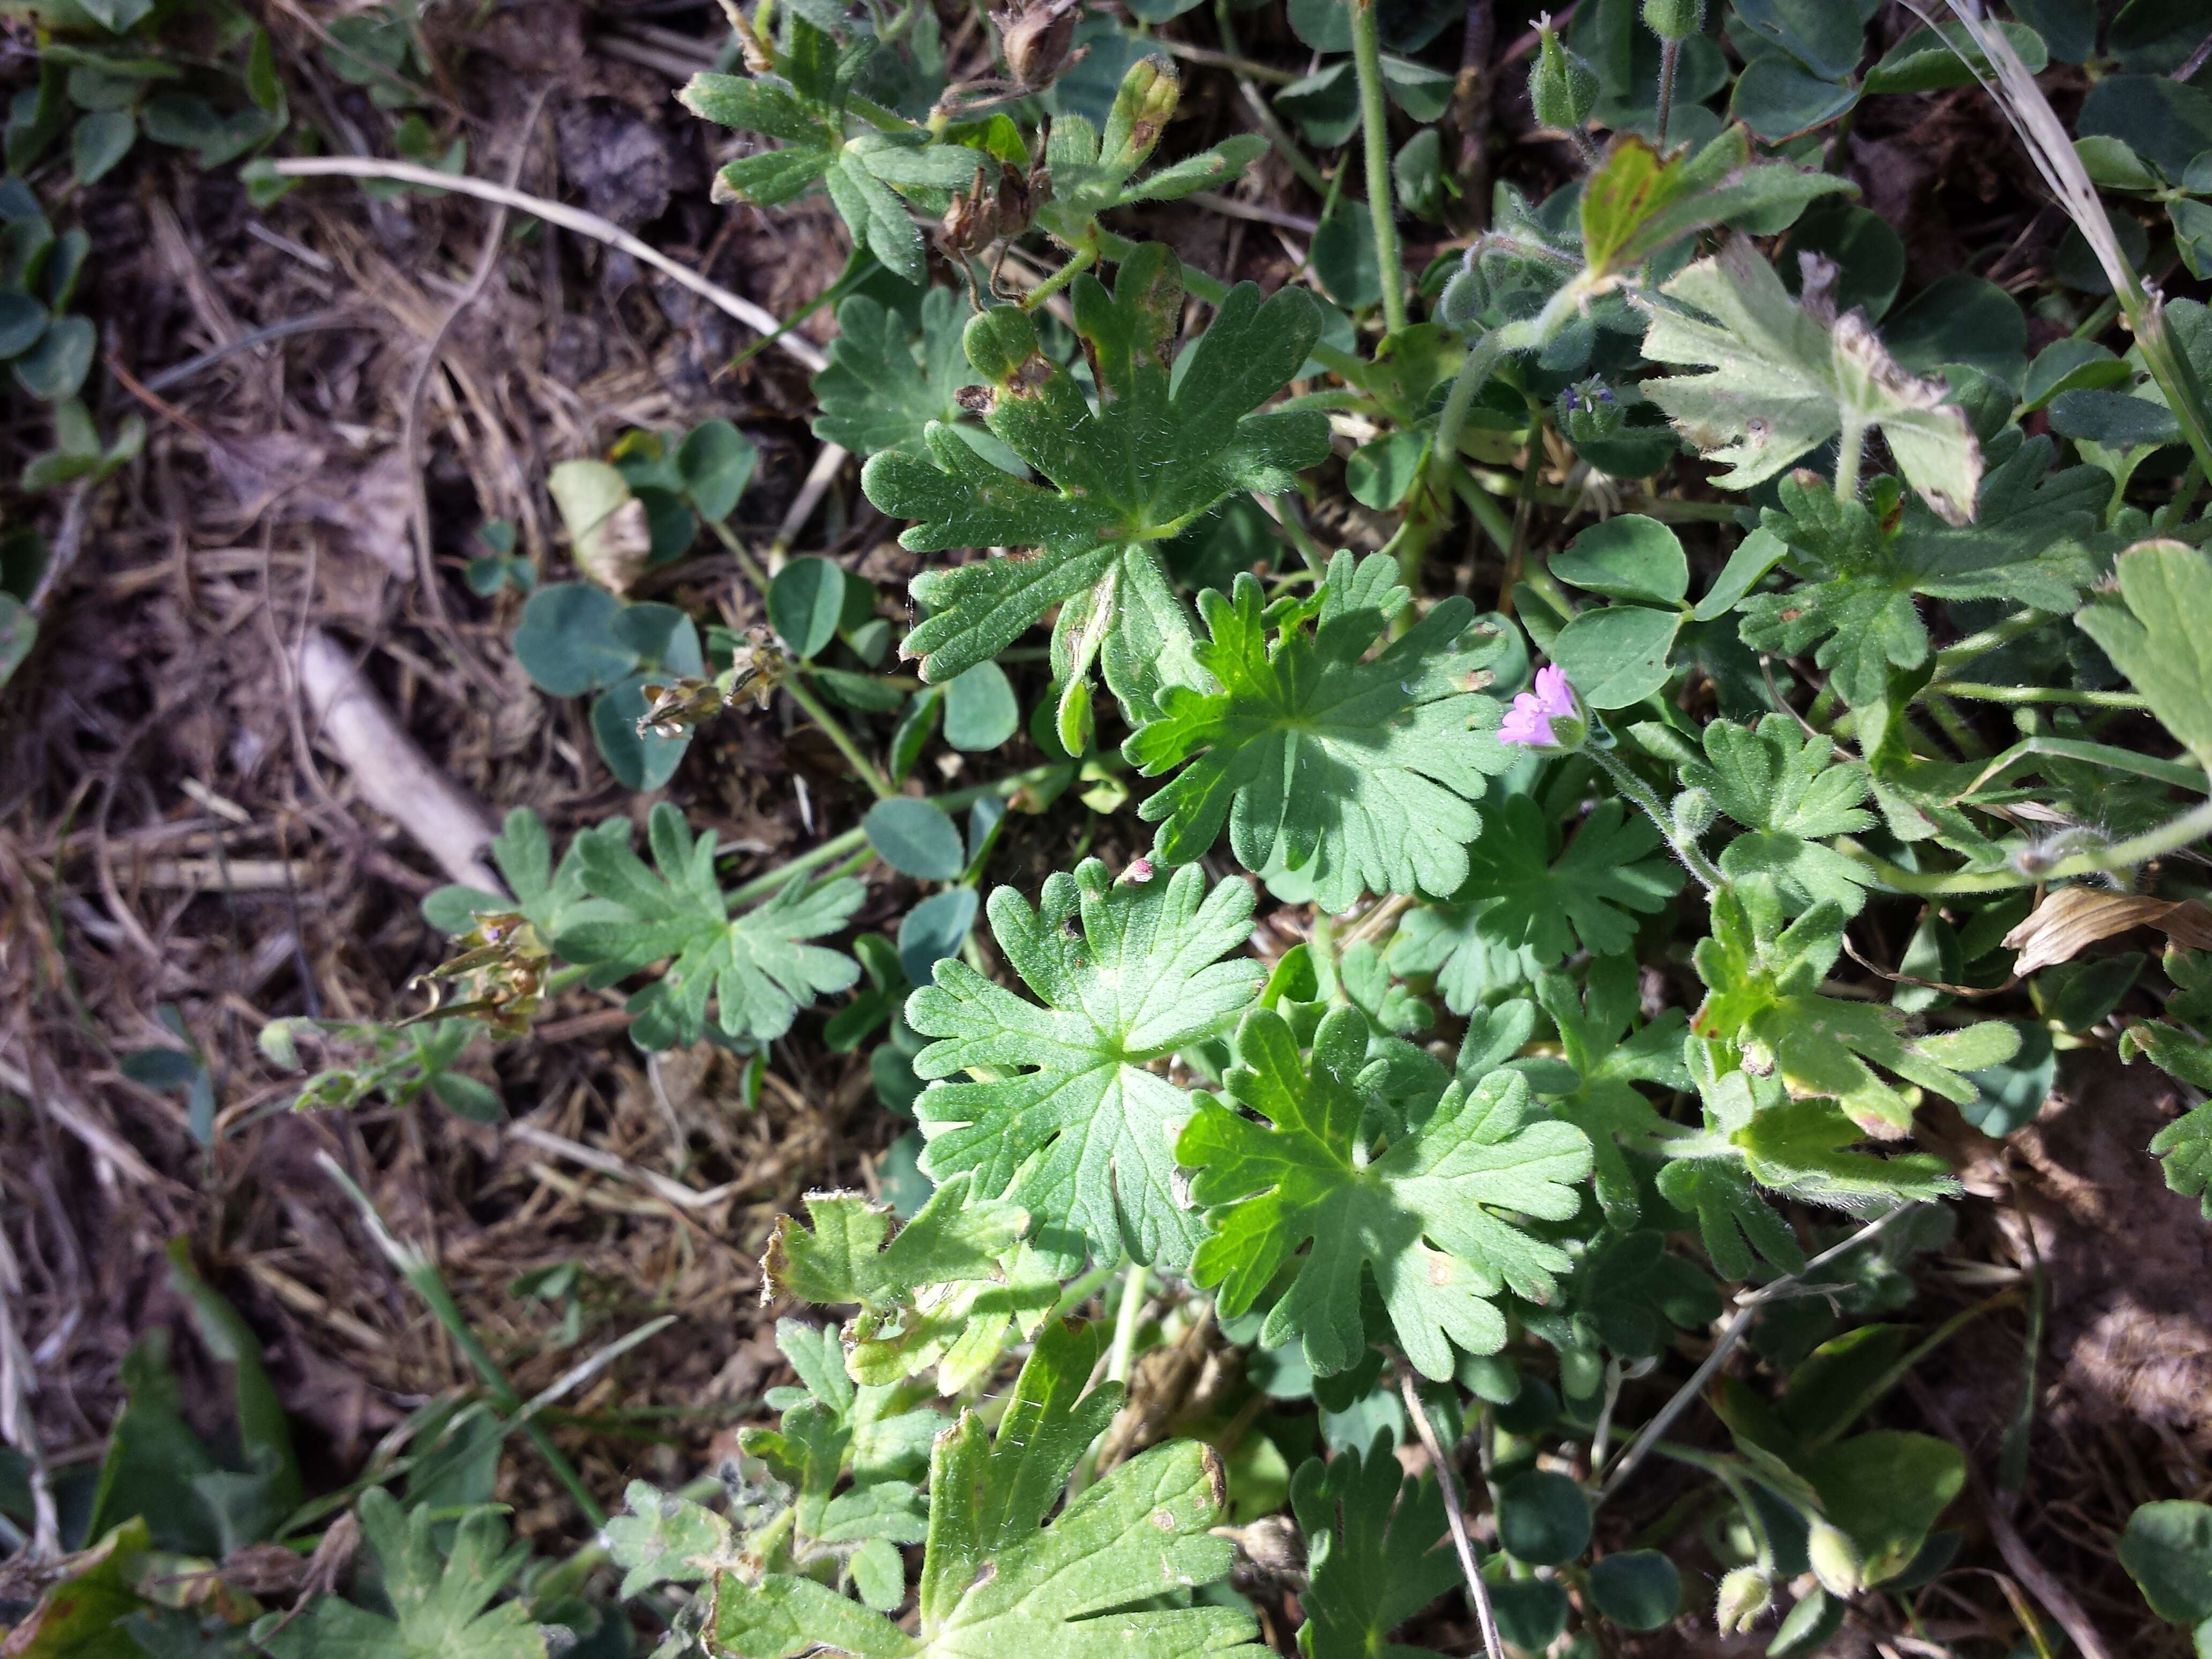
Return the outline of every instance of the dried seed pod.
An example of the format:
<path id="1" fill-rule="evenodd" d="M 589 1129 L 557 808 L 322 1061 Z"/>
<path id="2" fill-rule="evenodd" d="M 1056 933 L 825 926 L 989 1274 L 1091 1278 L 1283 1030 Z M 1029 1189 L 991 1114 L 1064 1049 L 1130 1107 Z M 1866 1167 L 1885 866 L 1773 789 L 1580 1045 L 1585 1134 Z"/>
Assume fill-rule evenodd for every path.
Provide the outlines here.
<path id="1" fill-rule="evenodd" d="M 1015 4 L 990 15 L 1000 32 L 1002 55 L 1017 85 L 1024 90 L 1038 90 L 1054 80 L 1067 64 L 1080 0 L 1018 0 Z"/>

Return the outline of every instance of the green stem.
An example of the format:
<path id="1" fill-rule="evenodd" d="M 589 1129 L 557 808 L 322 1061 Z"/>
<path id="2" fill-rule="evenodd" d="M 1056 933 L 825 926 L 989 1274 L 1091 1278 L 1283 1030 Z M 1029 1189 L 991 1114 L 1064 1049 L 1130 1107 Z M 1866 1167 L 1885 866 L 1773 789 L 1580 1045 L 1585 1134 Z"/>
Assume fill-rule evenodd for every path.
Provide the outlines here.
<path id="1" fill-rule="evenodd" d="M 1856 501 L 1863 449 L 1864 426 L 1856 419 L 1846 419 L 1838 437 L 1838 456 L 1834 481 L 1834 493 L 1838 502 L 1848 503 Z"/>
<path id="2" fill-rule="evenodd" d="M 1967 682 L 1937 681 L 1923 689 L 1920 696 L 1942 696 L 2007 704 L 2070 704 L 2116 709 L 2144 710 L 2149 706 L 2144 698 L 2134 693 L 2058 688 L 2007 686 Z"/>
<path id="3" fill-rule="evenodd" d="M 2031 609 L 2019 612 L 1937 653 L 1934 659 L 1934 677 L 1941 680 L 1971 661 L 1996 650 L 2012 641 L 2058 620 L 2055 614 Z"/>
<path id="4" fill-rule="evenodd" d="M 1972 894 L 2006 890 L 2027 885 L 2062 883 L 2074 877 L 2106 873 L 2125 869 L 2164 856 L 2212 833 L 2212 799 L 2163 825 L 2105 848 L 2075 854 L 2030 870 L 2012 870 L 1967 874 L 1926 874 L 1909 871 L 1871 854 L 1847 837 L 1835 842 L 1838 850 L 1874 872 L 1885 884 L 1899 892 L 1932 896 Z"/>
<path id="5" fill-rule="evenodd" d="M 430 1259 L 421 1250 L 399 1240 L 390 1230 L 373 1202 L 327 1152 L 317 1153 L 317 1162 L 354 1201 L 379 1248 L 449 1334 L 458 1348 L 485 1383 L 495 1408 L 504 1414 L 520 1411 L 524 1401 L 475 1334 Z M 608 1517 L 572 1463 L 536 1421 L 525 1421 L 522 1430 L 593 1528 L 603 1528 Z"/>
<path id="6" fill-rule="evenodd" d="M 869 857 L 865 828 L 857 826 L 744 883 L 726 895 L 732 909 L 750 900 L 763 897 L 781 887 L 793 877 L 857 854 L 863 862 Z M 988 783 L 926 798 L 949 814 L 962 810 L 986 797 L 1007 798 L 1032 785 L 1050 781 L 1055 775 L 1073 770 L 1073 762 L 1049 762 Z"/>
<path id="7" fill-rule="evenodd" d="M 1369 204 L 1382 288 L 1386 331 L 1395 334 L 1407 325 L 1402 257 L 1395 218 L 1389 160 L 1388 122 L 1382 76 L 1375 0 L 1351 0 L 1352 33 L 1360 102 Z"/>
<path id="8" fill-rule="evenodd" d="M 1132 1262 L 1127 1271 L 1106 1375 L 1108 1382 L 1126 1382 L 1133 1364 L 1142 1312 L 1149 1286 L 1149 1269 L 1144 1262 Z"/>
<path id="9" fill-rule="evenodd" d="M 804 668 L 796 667 L 782 679 L 782 687 L 812 722 L 826 735 L 857 774 L 879 799 L 890 799 L 899 793 L 872 759 L 859 746 L 838 720 L 805 683 Z"/>
<path id="10" fill-rule="evenodd" d="M 1662 37 L 1656 105 L 1655 146 L 1663 156 L 1666 150 L 1671 107 L 1674 98 L 1681 42 L 1668 37 Z"/>
<path id="11" fill-rule="evenodd" d="M 1072 1316 L 1075 1310 L 1099 1291 L 1121 1269 L 1118 1263 L 1102 1263 L 1066 1285 L 1053 1310 L 1052 1317 L 1062 1319 Z"/>
<path id="12" fill-rule="evenodd" d="M 1591 745 L 1581 750 L 1606 772 L 1621 794 L 1645 812 L 1686 868 L 1710 893 L 1727 885 L 1727 879 L 1692 839 L 1680 836 L 1670 812 L 1647 783 L 1610 751 Z"/>
<path id="13" fill-rule="evenodd" d="M 1451 481 L 1454 492 L 1503 557 L 1510 551 L 1513 532 L 1512 522 L 1498 505 L 1497 497 L 1464 466 L 1454 465 Z"/>
<path id="14" fill-rule="evenodd" d="M 1021 300 L 1018 307 L 1024 311 L 1034 311 L 1069 283 L 1097 258 L 1099 252 L 1095 234 L 1085 241 L 1058 270 L 1041 282 Z"/>
<path id="15" fill-rule="evenodd" d="M 2212 471 L 2212 410 L 2208 410 L 2206 392 L 2187 355 L 2179 348 L 2169 325 L 2163 300 L 2146 294 L 2138 283 L 2131 283 L 2122 301 L 2144 360 L 2164 393 L 2199 465 Z"/>

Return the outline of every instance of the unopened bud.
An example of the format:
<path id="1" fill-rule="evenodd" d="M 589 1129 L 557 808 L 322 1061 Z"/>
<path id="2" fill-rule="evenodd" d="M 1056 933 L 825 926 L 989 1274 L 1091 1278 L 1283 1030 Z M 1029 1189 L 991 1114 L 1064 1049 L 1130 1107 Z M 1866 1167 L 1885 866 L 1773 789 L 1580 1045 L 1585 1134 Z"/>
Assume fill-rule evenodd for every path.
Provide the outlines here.
<path id="1" fill-rule="evenodd" d="M 1679 43 L 1702 31 L 1705 19 L 1705 0 L 1644 0 L 1642 17 L 1648 27 L 1662 40 Z"/>
<path id="2" fill-rule="evenodd" d="M 1581 131 L 1594 110 L 1601 91 L 1600 77 L 1586 60 L 1563 47 L 1547 15 L 1539 21 L 1540 46 L 1538 58 L 1530 74 L 1529 90 L 1534 113 L 1540 126 L 1564 132 Z"/>
<path id="3" fill-rule="evenodd" d="M 1848 1599 L 1864 1588 L 1863 1565 L 1855 1546 L 1843 1532 L 1826 1521 L 1815 1520 L 1811 1526 L 1807 1544 L 1808 1561 L 1821 1586 L 1832 1595 Z"/>
<path id="4" fill-rule="evenodd" d="M 1465 332 L 1474 329 L 1490 302 L 1489 284 L 1478 270 L 1465 267 L 1449 280 L 1438 305 L 1437 315 L 1447 326 Z"/>
<path id="5" fill-rule="evenodd" d="M 1747 1565 L 1735 1568 L 1723 1577 L 1717 1589 L 1715 1617 L 1719 1633 L 1729 1635 L 1746 1632 L 1771 1607 L 1772 1601 L 1771 1583 L 1766 1574 L 1756 1566 Z"/>
<path id="6" fill-rule="evenodd" d="M 1692 787 L 1678 795 L 1672 804 L 1672 815 L 1677 833 L 1686 838 L 1695 839 L 1710 828 L 1717 815 L 1716 804 L 1708 792 L 1702 788 Z"/>
<path id="7" fill-rule="evenodd" d="M 1151 55 L 1133 64 L 1123 78 L 1110 111 L 1101 142 L 1103 165 L 1117 169 L 1133 169 L 1152 154 L 1179 104 L 1180 78 L 1170 59 Z"/>
<path id="8" fill-rule="evenodd" d="M 1595 377 L 1562 389 L 1555 402 L 1555 422 L 1560 432 L 1573 444 L 1603 441 L 1618 434 L 1625 417 L 1625 408 L 1613 391 L 1600 379 Z"/>

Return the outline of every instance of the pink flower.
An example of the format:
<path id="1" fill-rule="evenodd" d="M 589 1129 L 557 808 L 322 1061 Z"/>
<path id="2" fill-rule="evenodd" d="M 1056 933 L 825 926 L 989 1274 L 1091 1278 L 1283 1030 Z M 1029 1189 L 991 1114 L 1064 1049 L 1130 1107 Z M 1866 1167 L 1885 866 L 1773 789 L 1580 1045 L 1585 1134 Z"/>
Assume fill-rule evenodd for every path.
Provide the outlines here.
<path id="1" fill-rule="evenodd" d="M 1534 690 L 1517 695 L 1500 725 L 1498 735 L 1500 742 L 1544 750 L 1578 747 L 1584 723 L 1574 691 L 1565 673 L 1555 665 L 1546 665 L 1535 675 Z M 1554 721 L 1567 722 L 1565 731 L 1554 726 Z"/>

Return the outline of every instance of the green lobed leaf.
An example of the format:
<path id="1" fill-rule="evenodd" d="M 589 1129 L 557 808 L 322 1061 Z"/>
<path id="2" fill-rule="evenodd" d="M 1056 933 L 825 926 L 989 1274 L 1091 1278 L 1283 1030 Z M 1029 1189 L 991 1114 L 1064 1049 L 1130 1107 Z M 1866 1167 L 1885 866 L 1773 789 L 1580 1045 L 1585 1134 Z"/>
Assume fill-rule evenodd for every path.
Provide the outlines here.
<path id="1" fill-rule="evenodd" d="M 289 1620 L 271 1615 L 256 1632 L 257 1643 L 276 1659 L 316 1659 L 332 1654 L 362 1656 L 362 1659 L 544 1659 L 546 1642 L 524 1601 L 491 1603 L 530 1555 L 526 1545 L 508 1546 L 507 1526 L 496 1510 L 474 1508 L 461 1517 L 442 1559 L 434 1533 L 441 1523 L 428 1505 L 403 1514 L 399 1502 L 380 1486 L 363 1492 L 356 1507 L 363 1535 L 382 1569 L 381 1588 L 392 1615 L 389 1618 L 332 1595 L 316 1600 L 304 1615 Z"/>
<path id="2" fill-rule="evenodd" d="M 994 890 L 987 908 L 998 946 L 1041 1007 L 950 957 L 936 964 L 936 984 L 916 990 L 906 1004 L 908 1022 L 934 1042 L 915 1059 L 916 1075 L 940 1080 L 969 1070 L 978 1081 L 933 1083 L 915 1104 L 930 1136 L 922 1167 L 936 1181 L 971 1170 L 977 1196 L 1010 1199 L 1048 1226 L 1039 1242 L 1061 1250 L 1085 1248 L 1109 1261 L 1125 1249 L 1134 1259 L 1180 1267 L 1197 1243 L 1199 1224 L 1172 1199 L 1175 1139 L 1194 1108 L 1187 1092 L 1149 1068 L 1151 1063 L 1221 1031 L 1255 996 L 1261 975 L 1256 962 L 1218 960 L 1249 939 L 1255 899 L 1247 883 L 1227 880 L 1211 889 L 1195 866 L 1115 885 L 1103 863 L 1087 859 L 1073 872 L 1048 875 L 1034 910 L 1010 887 Z"/>
<path id="3" fill-rule="evenodd" d="M 1668 1009 L 1648 1024 L 1639 1024 L 1639 973 L 1632 957 L 1602 956 L 1591 963 L 1582 994 L 1564 973 L 1545 972 L 1535 981 L 1535 997 L 1559 1030 L 1564 1055 L 1578 1077 L 1574 1091 L 1550 1103 L 1555 1115 L 1583 1131 L 1593 1145 L 1594 1188 L 1610 1224 L 1620 1230 L 1634 1226 L 1641 1215 L 1638 1186 L 1622 1148 L 1650 1153 L 1671 1127 L 1634 1085 L 1646 1083 L 1683 1091 L 1692 1084 L 1681 1054 L 1687 1019 L 1680 1009 Z"/>
<path id="4" fill-rule="evenodd" d="M 1012 1249 L 1029 1224 L 1026 1211 L 1002 1200 L 969 1198 L 969 1177 L 963 1172 L 947 1180 L 905 1226 L 896 1228 L 891 1211 L 854 1193 L 809 1193 L 805 1200 L 811 1225 L 803 1225 L 792 1215 L 780 1215 L 770 1234 L 762 1272 L 775 1294 L 823 1306 L 857 1305 L 871 1313 L 884 1313 L 926 1288 L 995 1277 L 1000 1271 L 999 1259 Z"/>
<path id="5" fill-rule="evenodd" d="M 1316 1373 L 1346 1370 L 1367 1351 L 1360 1304 L 1363 1280 L 1371 1275 L 1403 1352 L 1421 1374 L 1438 1380 L 1453 1375 L 1455 1347 L 1477 1355 L 1498 1351 L 1507 1334 L 1496 1299 L 1505 1289 L 1538 1304 L 1551 1302 L 1570 1259 L 1492 1211 L 1563 1220 L 1580 1206 L 1575 1187 L 1592 1168 L 1588 1138 L 1565 1122 L 1528 1122 L 1528 1085 L 1516 1072 L 1495 1072 L 1471 1090 L 1454 1080 L 1407 1133 L 1376 1157 L 1355 1151 L 1367 1102 L 1354 1080 L 1367 1063 L 1368 1022 L 1356 1008 L 1337 1006 L 1322 1018 L 1308 1065 L 1286 1021 L 1265 1008 L 1247 1014 L 1237 1034 L 1241 1061 L 1224 1079 L 1229 1100 L 1206 1097 L 1176 1143 L 1176 1159 L 1192 1170 L 1191 1196 L 1207 1211 L 1207 1236 L 1191 1261 L 1194 1282 L 1218 1286 L 1224 1315 L 1243 1313 L 1284 1269 L 1290 1281 L 1261 1326 L 1261 1344 L 1275 1348 L 1296 1338 Z"/>
<path id="6" fill-rule="evenodd" d="M 1182 864 L 1210 851 L 1226 822 L 1232 852 L 1249 870 L 1302 872 L 1324 910 L 1344 910 L 1364 891 L 1451 893 L 1466 879 L 1486 776 L 1504 770 L 1512 757 L 1491 734 L 1499 715 L 1495 702 L 1468 684 L 1503 650 L 1503 636 L 1462 598 L 1446 599 L 1371 659 L 1366 653 L 1409 600 L 1388 556 L 1338 553 L 1316 599 L 1281 616 L 1272 634 L 1257 579 L 1241 574 L 1231 598 L 1210 591 L 1200 597 L 1208 636 L 1194 656 L 1220 690 L 1170 687 L 1160 696 L 1161 717 L 1140 726 L 1124 745 L 1124 755 L 1148 777 L 1182 769 L 1139 807 L 1140 817 L 1160 822 L 1154 854 L 1166 863 Z"/>
<path id="7" fill-rule="evenodd" d="M 1686 149 L 1663 160 L 1650 144 L 1634 136 L 1617 137 L 1605 160 L 1584 184 L 1579 208 L 1585 261 L 1593 277 L 1623 274 L 1680 238 L 1747 215 L 1789 210 L 1824 194 L 1852 190 L 1848 181 L 1832 174 L 1800 169 L 1783 161 L 1753 160 L 1749 133 L 1735 125 L 1693 153 Z"/>
<path id="8" fill-rule="evenodd" d="M 1662 848 L 1661 836 L 1647 817 L 1612 799 L 1594 806 L 1556 860 L 1549 857 L 1549 828 L 1534 799 L 1515 793 L 1486 821 L 1480 836 L 1468 850 L 1468 876 L 1449 901 L 1454 906 L 1479 906 L 1484 939 L 1510 951 L 1526 947 L 1540 964 L 1553 964 L 1577 949 L 1601 956 L 1626 951 L 1634 942 L 1637 923 L 1630 913 L 1655 914 L 1684 885 L 1684 871 Z"/>
<path id="9" fill-rule="evenodd" d="M 1181 265 L 1162 245 L 1147 243 L 1122 263 L 1113 291 L 1085 272 L 1070 289 L 1078 331 L 1095 366 L 1101 401 L 1094 412 L 1070 373 L 1043 353 L 1030 318 L 1013 307 L 997 307 L 970 320 L 964 337 L 969 361 L 990 386 L 986 425 L 1045 482 L 1012 477 L 939 425 L 925 431 L 927 458 L 892 451 L 871 458 L 862 477 L 869 499 L 887 514 L 919 520 L 901 539 L 912 550 L 1000 546 L 1035 551 L 927 573 L 915 582 L 915 597 L 934 611 L 904 645 L 933 683 L 945 680 L 1002 649 L 1051 607 L 1097 586 L 1127 553 L 1177 533 L 1237 489 L 1276 492 L 1327 453 L 1327 422 L 1318 412 L 1252 413 L 1297 374 L 1319 333 L 1319 315 L 1304 292 L 1288 289 L 1264 303 L 1249 283 L 1231 289 L 1206 331 L 1177 358 L 1171 345 L 1183 298 Z"/>
<path id="10" fill-rule="evenodd" d="M 1306 1620 L 1298 1634 L 1299 1651 L 1307 1659 L 1371 1659 L 1372 1655 L 1414 1659 L 1426 1650 L 1389 1645 L 1390 1633 L 1459 1582 L 1459 1565 L 1447 1541 L 1442 1494 L 1433 1480 L 1406 1478 L 1390 1452 L 1388 1437 L 1379 1437 L 1366 1450 L 1348 1447 L 1325 1463 L 1317 1458 L 1304 1463 L 1292 1478 L 1290 1501 L 1306 1541 L 1308 1583 L 1299 1601 Z"/>
<path id="11" fill-rule="evenodd" d="M 714 833 L 695 838 L 677 808 L 665 802 L 653 808 L 648 835 L 658 873 L 649 869 L 623 838 L 580 837 L 578 853 L 585 887 L 621 914 L 574 921 L 556 937 L 554 948 L 566 960 L 592 968 L 592 983 L 609 986 L 661 959 L 674 958 L 660 981 L 630 999 L 634 1039 L 650 1048 L 700 1041 L 710 995 L 716 1003 L 716 1025 L 730 1036 L 767 1042 L 787 1032 L 799 1011 L 823 995 L 849 988 L 860 977 L 857 963 L 840 952 L 804 942 L 842 927 L 866 896 L 859 881 L 839 878 L 811 890 L 803 874 L 756 908 L 732 918 L 716 878 Z"/>
<path id="12" fill-rule="evenodd" d="M 1875 817 L 1861 805 L 1870 787 L 1864 766 L 1839 759 L 1831 741 L 1808 733 L 1792 718 L 1774 714 L 1753 728 L 1716 719 L 1701 733 L 1706 760 L 1679 769 L 1684 786 L 1705 790 L 1718 810 L 1746 830 L 1721 853 L 1721 868 L 1733 881 L 1765 886 L 1784 913 L 1794 915 L 1825 900 L 1854 914 L 1863 904 L 1864 866 L 1822 843 L 1821 837 L 1859 834 L 1874 826 Z"/>
<path id="13" fill-rule="evenodd" d="M 1918 380 L 1900 369 L 1860 313 L 1836 313 L 1832 295 L 1808 291 L 1803 303 L 1792 301 L 1779 276 L 1747 238 L 1737 237 L 1716 257 L 1693 263 L 1661 290 L 1680 308 L 1654 307 L 1643 351 L 1653 362 L 1675 366 L 1711 365 L 1707 372 L 1648 380 L 1642 389 L 1710 459 L 1731 464 L 1714 482 L 1727 489 L 1749 489 L 1842 432 L 1881 430 L 1900 471 L 1941 517 L 1957 525 L 1974 517 L 1984 462 L 1970 423 L 1939 382 Z"/>
<path id="14" fill-rule="evenodd" d="M 2117 563 L 2120 602 L 2092 604 L 2076 613 L 2076 623 L 2130 679 L 2167 730 L 2203 763 L 2212 767 L 2212 557 L 2179 542 L 2144 542 L 2122 553 Z"/>

